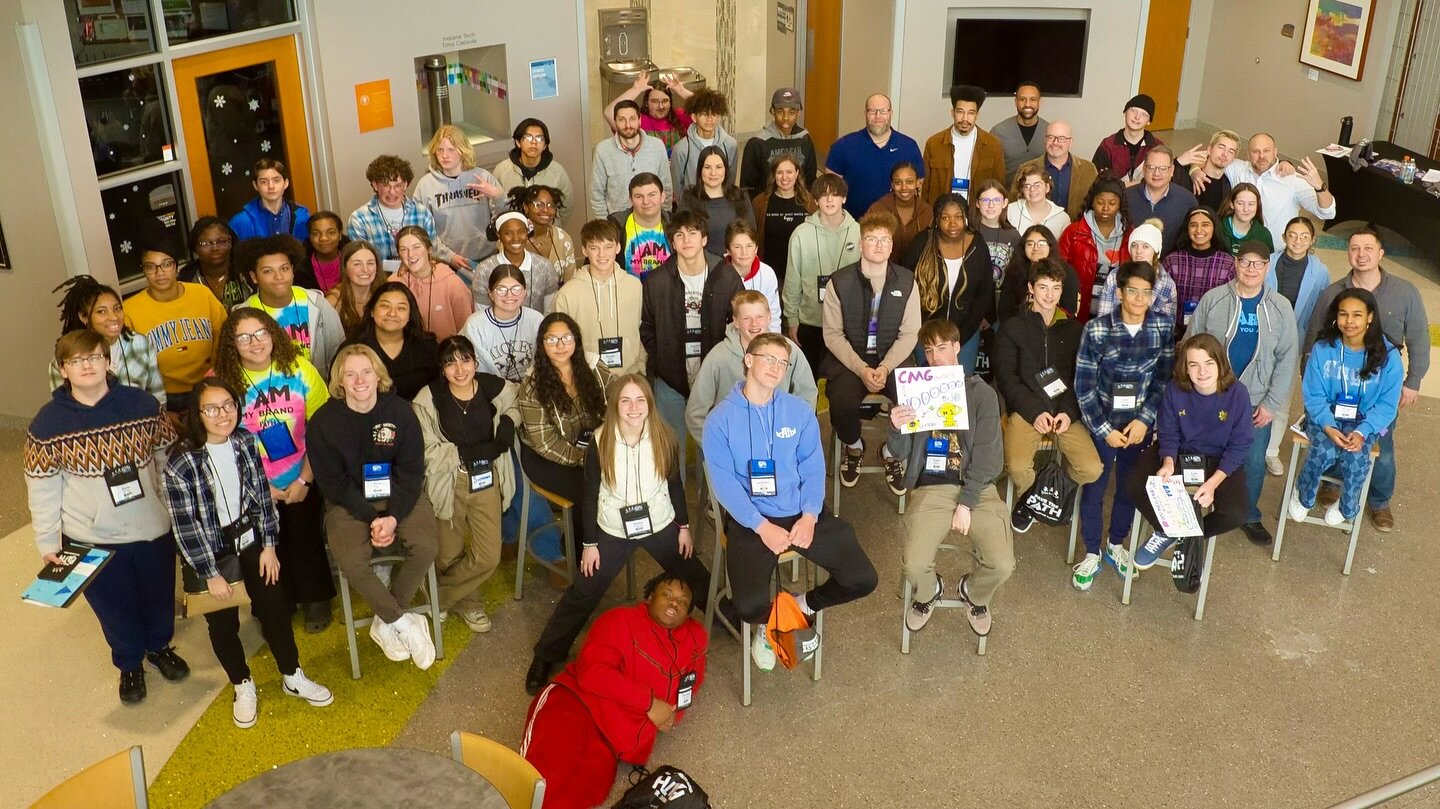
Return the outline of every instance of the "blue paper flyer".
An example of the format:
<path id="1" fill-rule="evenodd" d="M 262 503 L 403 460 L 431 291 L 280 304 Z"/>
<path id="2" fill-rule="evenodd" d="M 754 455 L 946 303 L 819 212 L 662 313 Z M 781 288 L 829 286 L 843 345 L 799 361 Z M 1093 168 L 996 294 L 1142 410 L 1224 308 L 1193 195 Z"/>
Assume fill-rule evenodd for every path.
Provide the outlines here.
<path id="1" fill-rule="evenodd" d="M 66 546 L 61 552 L 61 565 L 48 565 L 36 579 L 22 594 L 22 600 L 40 606 L 64 608 L 70 606 L 93 578 L 109 561 L 113 554 L 109 550 L 85 546 Z M 53 575 L 55 570 L 67 568 L 64 578 Z"/>

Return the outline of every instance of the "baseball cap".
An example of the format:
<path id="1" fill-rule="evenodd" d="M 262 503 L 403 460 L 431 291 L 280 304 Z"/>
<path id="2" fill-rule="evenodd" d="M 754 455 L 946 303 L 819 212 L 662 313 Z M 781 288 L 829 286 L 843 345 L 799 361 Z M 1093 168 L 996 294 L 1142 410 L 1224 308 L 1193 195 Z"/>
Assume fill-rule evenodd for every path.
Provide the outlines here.
<path id="1" fill-rule="evenodd" d="M 771 109 L 793 109 L 797 110 L 804 109 L 799 92 L 795 88 L 789 87 L 783 87 L 775 91 L 772 97 Z"/>

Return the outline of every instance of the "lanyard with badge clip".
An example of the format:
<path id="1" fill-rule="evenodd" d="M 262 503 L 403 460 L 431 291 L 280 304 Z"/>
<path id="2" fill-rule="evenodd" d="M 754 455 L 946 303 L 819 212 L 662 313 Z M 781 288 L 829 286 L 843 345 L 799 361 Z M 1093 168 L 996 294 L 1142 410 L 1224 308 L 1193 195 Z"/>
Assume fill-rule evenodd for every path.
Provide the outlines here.
<path id="1" fill-rule="evenodd" d="M 749 419 L 747 415 L 747 429 L 750 445 L 749 480 L 750 494 L 755 497 L 774 497 L 778 492 L 775 460 L 773 458 L 773 444 L 772 429 L 774 422 L 774 413 L 775 399 L 773 394 L 767 408 L 770 412 L 770 427 L 765 424 L 765 410 L 760 410 L 760 419 L 766 442 L 766 455 L 762 458 L 755 457 L 754 449 L 753 432 L 749 426 Z M 751 412 L 753 409 L 747 399 L 747 414 Z"/>
<path id="2" fill-rule="evenodd" d="M 592 275 L 590 279 L 592 288 L 592 294 L 597 314 L 597 321 L 601 334 L 598 344 L 599 353 L 602 362 L 607 368 L 616 369 L 622 367 L 622 350 L 623 340 L 622 336 L 604 337 L 603 321 L 604 316 L 600 309 L 597 285 Z M 618 302 L 618 288 L 619 284 L 613 270 L 610 281 L 612 297 L 612 315 L 619 329 Z"/>
<path id="3" fill-rule="evenodd" d="M 1359 392 L 1351 393 L 1349 389 L 1349 370 L 1344 361 L 1346 349 L 1342 343 L 1340 347 L 1341 356 L 1340 369 L 1340 375 L 1342 390 L 1333 408 L 1334 417 L 1339 421 L 1359 421 L 1358 409 L 1360 398 Z"/>
<path id="4" fill-rule="evenodd" d="M 462 462 L 467 470 L 468 480 L 468 493 L 475 493 L 492 487 L 494 483 L 493 470 L 493 462 L 489 459 L 477 458 Z M 480 391 L 478 381 L 472 380 L 474 387 L 474 392 L 466 404 L 462 404 L 458 397 L 450 392 L 451 399 L 462 414 L 462 423 L 467 423 L 463 419 L 468 416 L 469 409 L 474 403 L 474 399 L 480 395 Z M 444 431 L 442 426 L 441 431 L 443 436 Z"/>
<path id="5" fill-rule="evenodd" d="M 617 428 L 616 435 L 625 447 L 626 469 L 621 498 L 627 503 L 618 510 L 626 539 L 639 539 L 649 536 L 654 532 L 648 504 L 642 500 L 641 484 L 638 467 L 639 463 L 639 447 L 644 438 L 644 432 L 634 446 L 625 442 Z M 634 487 L 636 503 L 630 503 L 630 497 L 632 474 L 634 481 Z"/>
<path id="6" fill-rule="evenodd" d="M 237 496 L 241 511 L 238 517 L 230 515 L 227 499 L 222 491 L 223 488 L 219 471 L 207 449 L 205 454 L 211 477 L 217 505 L 222 512 L 216 514 L 222 518 L 221 531 L 222 537 L 226 543 L 226 549 L 240 552 L 252 545 L 255 540 L 255 532 L 251 517 L 244 509 L 244 489 L 242 481 L 241 489 Z M 236 457 L 236 470 L 238 479 L 239 465 Z"/>
<path id="7" fill-rule="evenodd" d="M 702 357 L 702 327 L 696 327 L 692 328 L 687 325 L 685 329 L 684 348 L 685 359 L 698 358 Z M 703 305 L 705 294 L 705 290 L 708 284 L 709 265 L 707 261 L 706 268 L 701 275 L 700 306 L 697 306 L 697 317 L 703 322 Z M 684 306 L 684 291 L 685 283 L 682 278 L 682 309 Z"/>

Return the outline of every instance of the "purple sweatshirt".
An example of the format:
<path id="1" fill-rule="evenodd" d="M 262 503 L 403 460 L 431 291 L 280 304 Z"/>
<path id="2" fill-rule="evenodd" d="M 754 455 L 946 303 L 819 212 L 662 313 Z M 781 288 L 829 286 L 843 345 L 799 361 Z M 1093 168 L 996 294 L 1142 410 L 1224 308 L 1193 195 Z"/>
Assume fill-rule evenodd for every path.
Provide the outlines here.
<path id="1" fill-rule="evenodd" d="M 1179 453 L 1200 454 L 1210 458 L 1219 457 L 1218 469 L 1229 476 L 1242 467 L 1253 441 L 1252 411 L 1248 392 L 1243 384 L 1236 380 L 1226 391 L 1207 395 L 1183 390 L 1173 380 L 1166 385 L 1161 401 L 1157 421 L 1157 428 L 1160 457 L 1178 459 Z"/>

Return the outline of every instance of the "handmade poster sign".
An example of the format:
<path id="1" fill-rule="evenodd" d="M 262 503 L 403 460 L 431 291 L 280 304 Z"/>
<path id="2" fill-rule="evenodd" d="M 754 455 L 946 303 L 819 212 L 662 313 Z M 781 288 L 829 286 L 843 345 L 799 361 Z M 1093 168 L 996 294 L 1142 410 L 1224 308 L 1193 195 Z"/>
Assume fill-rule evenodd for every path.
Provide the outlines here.
<path id="1" fill-rule="evenodd" d="M 915 411 L 914 419 L 902 427 L 902 433 L 907 434 L 931 430 L 968 430 L 968 410 L 965 393 L 965 370 L 960 366 L 933 367 L 901 368 L 895 371 L 898 404 L 912 407 Z"/>
<path id="2" fill-rule="evenodd" d="M 1151 476 L 1146 482 L 1146 491 L 1159 523 L 1159 527 L 1165 536 L 1175 538 L 1194 537 L 1203 536 L 1195 505 L 1182 482 L 1174 476 L 1167 481 L 1155 476 Z"/>

